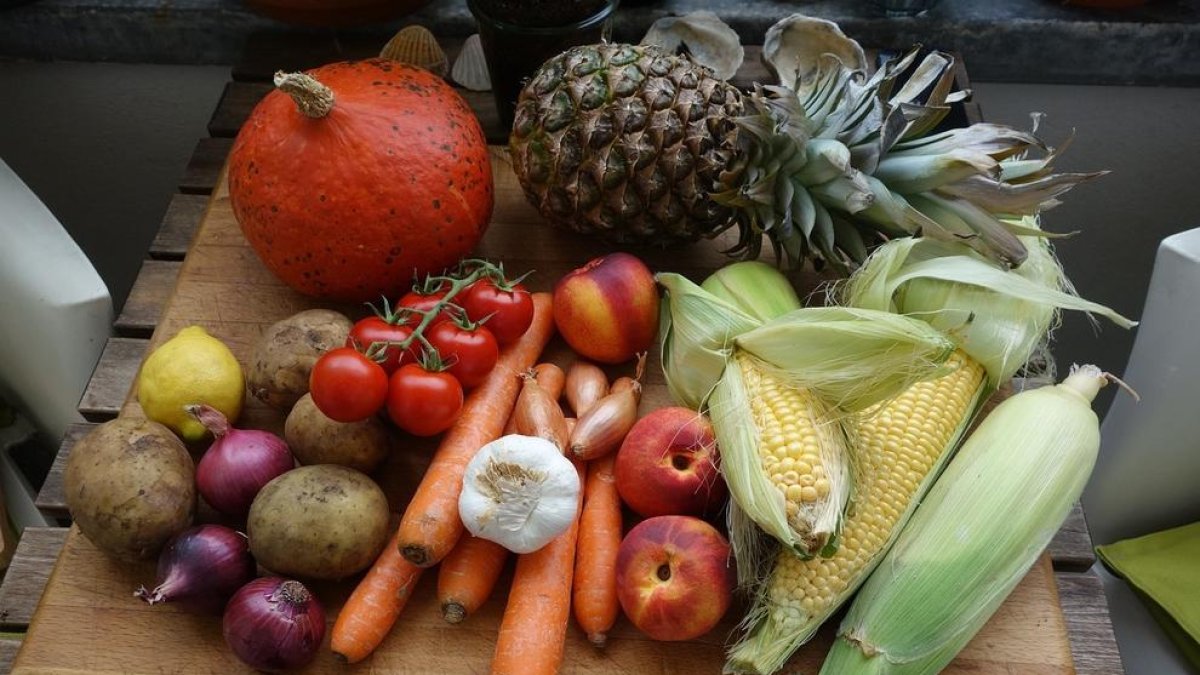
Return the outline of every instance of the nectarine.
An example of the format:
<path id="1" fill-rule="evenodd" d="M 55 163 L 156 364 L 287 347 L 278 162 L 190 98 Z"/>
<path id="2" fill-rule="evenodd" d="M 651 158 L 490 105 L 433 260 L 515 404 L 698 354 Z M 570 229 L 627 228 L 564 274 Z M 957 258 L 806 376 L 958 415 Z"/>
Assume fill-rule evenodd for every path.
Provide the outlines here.
<path id="1" fill-rule="evenodd" d="M 638 421 L 626 436 L 618 452 L 615 467 L 616 485 L 622 499 L 632 510 L 645 517 L 664 515 L 682 515 L 709 516 L 717 514 L 727 499 L 727 487 L 717 467 L 717 447 L 713 429 L 708 420 L 698 412 L 682 407 L 667 407 L 655 410 Z"/>
<path id="2" fill-rule="evenodd" d="M 577 353 L 592 360 L 612 364 L 624 362 L 652 346 L 657 333 L 659 306 L 658 291 L 652 274 L 641 260 L 627 253 L 614 253 L 593 260 L 562 277 L 555 285 L 553 296 L 553 313 L 558 331 Z"/>
<path id="3" fill-rule="evenodd" d="M 730 606 L 736 579 L 729 543 L 717 530 L 703 520 L 687 516 L 661 516 L 642 521 L 626 535 L 619 547 L 616 567 L 618 599 L 625 614 L 637 628 L 653 639 L 667 641 L 689 640 L 705 634 L 716 626 Z"/>

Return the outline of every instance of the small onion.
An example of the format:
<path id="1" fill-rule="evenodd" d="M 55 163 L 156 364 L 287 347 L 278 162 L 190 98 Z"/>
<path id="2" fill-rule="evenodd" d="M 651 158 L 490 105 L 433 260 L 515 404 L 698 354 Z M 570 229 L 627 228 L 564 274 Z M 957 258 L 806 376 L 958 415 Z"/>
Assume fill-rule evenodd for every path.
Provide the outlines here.
<path id="1" fill-rule="evenodd" d="M 570 435 L 560 406 L 538 382 L 536 375 L 531 372 L 523 375 L 524 381 L 521 391 L 516 403 L 513 415 L 517 434 L 541 438 L 550 441 L 560 452 L 565 449 Z"/>
<path id="2" fill-rule="evenodd" d="M 275 671 L 304 667 L 313 661 L 322 643 L 326 629 L 325 613 L 319 602 L 301 582 L 277 577 L 266 577 L 251 581 L 236 592 L 227 605 L 223 620 L 223 634 L 226 642 L 239 659 L 257 670 Z"/>
<path id="3" fill-rule="evenodd" d="M 152 605 L 163 602 L 174 602 L 188 611 L 199 613 L 220 613 L 231 596 L 246 583 L 254 578 L 256 571 L 255 562 L 249 550 L 247 538 L 242 534 L 225 526 L 208 524 L 189 528 L 169 540 L 159 558 L 157 570 L 157 586 L 151 591 L 142 586 L 133 594 Z"/>
<path id="4" fill-rule="evenodd" d="M 618 448 L 637 420 L 637 412 L 642 387 L 640 380 L 644 372 L 645 354 L 641 354 L 634 379 L 620 378 L 613 386 L 610 393 L 590 407 L 585 413 L 580 415 L 569 436 L 570 455 L 580 460 L 590 461 L 608 454 Z"/>
<path id="5" fill-rule="evenodd" d="M 232 428 L 223 414 L 209 405 L 187 405 L 186 410 L 214 435 L 214 441 L 197 465 L 196 474 L 197 489 L 206 502 L 217 511 L 230 517 L 245 518 L 258 491 L 274 478 L 294 468 L 294 459 L 284 440 L 272 433 L 258 430 L 244 430 Z"/>
<path id="6" fill-rule="evenodd" d="M 564 391 L 566 399 L 577 417 L 581 416 L 596 403 L 609 393 L 609 385 L 607 377 L 602 369 L 594 364 L 584 361 L 575 361 L 567 371 Z"/>

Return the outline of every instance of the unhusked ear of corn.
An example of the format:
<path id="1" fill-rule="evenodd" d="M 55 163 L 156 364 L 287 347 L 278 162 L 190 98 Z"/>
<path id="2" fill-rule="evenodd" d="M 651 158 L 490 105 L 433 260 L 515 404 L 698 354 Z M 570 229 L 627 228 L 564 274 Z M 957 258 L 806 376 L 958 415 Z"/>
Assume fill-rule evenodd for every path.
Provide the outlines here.
<path id="1" fill-rule="evenodd" d="M 833 550 L 847 500 L 852 488 L 846 451 L 844 417 L 903 391 L 913 382 L 934 375 L 953 350 L 953 343 L 923 322 L 885 312 L 847 308 L 799 308 L 741 333 L 732 332 L 730 320 L 716 315 L 732 310 L 734 317 L 750 316 L 679 275 L 660 274 L 658 280 L 667 290 L 663 365 L 669 381 L 680 383 L 678 389 L 699 397 L 707 404 L 721 450 L 723 472 L 739 513 L 795 552 L 809 556 Z M 758 562 L 749 543 L 758 536 L 753 528 L 730 526 L 740 576 L 749 579 Z M 725 359 L 717 380 L 711 380 L 715 355 Z M 751 272 L 778 275 L 778 271 L 763 267 Z"/>
<path id="2" fill-rule="evenodd" d="M 991 616 L 1041 554 L 1081 494 L 1094 465 L 1100 441 L 1098 420 L 1090 405 L 1107 376 L 1093 365 L 1075 369 L 1062 384 L 1023 392 L 1003 402 L 983 422 L 952 461 L 854 601 L 820 672 L 824 675 L 920 675 L 937 673 L 949 663 Z"/>

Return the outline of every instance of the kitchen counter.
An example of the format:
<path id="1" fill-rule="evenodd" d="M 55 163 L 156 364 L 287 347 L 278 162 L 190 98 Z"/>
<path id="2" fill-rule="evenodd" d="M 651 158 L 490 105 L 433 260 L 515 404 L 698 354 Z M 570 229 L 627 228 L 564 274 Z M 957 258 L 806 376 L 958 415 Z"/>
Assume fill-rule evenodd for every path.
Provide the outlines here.
<path id="1" fill-rule="evenodd" d="M 774 0 L 664 0 L 632 3 L 617 10 L 613 37 L 623 40 L 638 40 L 648 25 L 659 16 L 702 9 L 715 10 L 740 33 L 745 44 L 759 44 L 767 27 L 791 10 L 833 19 L 862 44 L 899 49 L 916 42 L 963 53 L 975 78 L 986 81 L 1089 84 L 1198 85 L 1200 75 L 1200 0 L 1165 0 L 1126 10 L 1098 10 L 1067 5 L 1058 0 L 944 0 L 922 17 L 887 19 L 869 0 L 819 0 L 791 3 Z M 0 11 L 0 56 L 38 59 L 189 64 L 229 64 L 237 61 L 248 34 L 304 30 L 257 15 L 238 0 L 42 0 Z M 422 23 L 441 36 L 464 37 L 475 30 L 464 0 L 435 0 L 419 12 L 391 22 L 342 32 L 386 34 L 407 23 Z"/>

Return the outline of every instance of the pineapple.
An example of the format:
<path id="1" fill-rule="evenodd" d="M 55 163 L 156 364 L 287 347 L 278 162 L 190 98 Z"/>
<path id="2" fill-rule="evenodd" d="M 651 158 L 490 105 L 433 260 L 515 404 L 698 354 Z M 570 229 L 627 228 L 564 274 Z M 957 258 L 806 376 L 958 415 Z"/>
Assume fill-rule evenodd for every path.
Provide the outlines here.
<path id="1" fill-rule="evenodd" d="M 915 233 L 964 242 L 1003 266 L 1016 267 L 1027 252 L 1015 235 L 1027 233 L 998 217 L 1030 215 L 1056 204 L 1055 197 L 1093 174 L 1050 174 L 1053 151 L 1038 159 L 1023 159 L 1028 149 L 1046 149 L 1033 134 L 990 123 L 930 135 L 961 92 L 951 93 L 953 60 L 934 51 L 918 63 L 916 50 L 883 66 L 869 79 L 826 54 L 810 81 L 744 93 L 689 59 L 648 45 L 598 44 L 573 48 L 545 62 L 520 94 L 510 141 L 514 168 L 528 199 L 554 224 L 621 244 L 671 246 L 715 236 L 736 225 L 739 236 L 731 254 L 757 258 L 765 235 L 785 268 L 796 268 L 808 260 L 846 270 L 864 259 L 870 246 L 889 237 Z"/>

